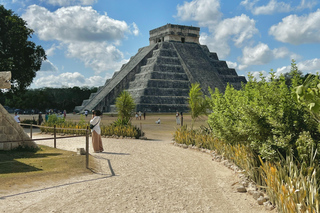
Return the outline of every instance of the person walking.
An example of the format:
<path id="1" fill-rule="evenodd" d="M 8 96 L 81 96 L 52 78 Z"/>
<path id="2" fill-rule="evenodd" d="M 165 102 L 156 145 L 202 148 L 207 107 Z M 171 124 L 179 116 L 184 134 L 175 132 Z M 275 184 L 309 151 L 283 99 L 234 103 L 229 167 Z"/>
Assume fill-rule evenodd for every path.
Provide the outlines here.
<path id="1" fill-rule="evenodd" d="M 91 130 L 92 134 L 92 142 L 93 148 L 95 153 L 103 152 L 104 151 L 102 143 L 101 134 L 101 130 L 100 125 L 101 117 L 100 117 L 102 113 L 101 114 L 100 110 L 96 110 L 94 111 L 93 112 L 91 121 L 90 119 L 90 124 L 94 126 Z"/>
<path id="2" fill-rule="evenodd" d="M 41 125 L 43 121 L 42 113 L 40 112 L 39 111 L 38 121 L 38 125 Z"/>
<path id="3" fill-rule="evenodd" d="M 176 115 L 176 124 L 179 125 L 180 125 L 180 121 L 179 112 L 177 110 Z"/>

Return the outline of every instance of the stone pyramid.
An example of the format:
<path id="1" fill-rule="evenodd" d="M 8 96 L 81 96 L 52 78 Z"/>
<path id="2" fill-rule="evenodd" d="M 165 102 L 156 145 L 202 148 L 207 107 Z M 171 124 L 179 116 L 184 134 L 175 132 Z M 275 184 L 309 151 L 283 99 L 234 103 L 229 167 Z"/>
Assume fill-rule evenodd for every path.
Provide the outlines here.
<path id="1" fill-rule="evenodd" d="M 14 120 L 13 116 L 9 114 L 5 108 L 0 104 L 0 150 L 10 150 L 15 148 L 19 146 L 37 147 L 36 143 L 32 141 L 29 141 L 31 140 L 29 136 L 25 133 L 22 127 Z M 5 142 L 8 141 L 18 141 L 20 140 L 23 142 Z"/>
<path id="2" fill-rule="evenodd" d="M 209 95 L 208 86 L 212 89 L 217 88 L 223 93 L 228 82 L 236 89 L 240 89 L 242 83 L 246 83 L 245 76 L 238 76 L 235 70 L 228 67 L 225 61 L 219 60 L 217 54 L 210 52 L 206 45 L 199 45 L 199 34 L 200 28 L 187 26 L 168 24 L 159 28 L 150 31 L 150 45 L 139 49 L 138 53 L 130 59 L 128 63 L 123 65 L 120 71 L 116 72 L 111 79 L 108 79 L 103 87 L 99 88 L 98 92 L 91 95 L 89 99 L 83 101 L 82 105 L 75 108 L 75 111 L 82 112 L 86 110 L 98 109 L 104 112 L 115 111 L 114 105 L 116 97 L 124 90 L 129 91 L 134 99 L 136 104 L 136 111 L 157 112 L 163 112 L 188 111 L 188 94 L 191 83 L 200 83 L 201 87 L 206 95 Z"/>

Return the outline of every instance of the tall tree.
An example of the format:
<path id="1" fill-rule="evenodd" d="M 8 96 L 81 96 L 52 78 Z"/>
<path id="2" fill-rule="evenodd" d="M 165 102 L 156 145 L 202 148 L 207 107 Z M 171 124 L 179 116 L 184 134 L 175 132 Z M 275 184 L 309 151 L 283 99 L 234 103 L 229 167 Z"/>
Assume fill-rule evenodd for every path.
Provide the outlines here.
<path id="1" fill-rule="evenodd" d="M 36 73 L 41 67 L 42 61 L 46 59 L 46 55 L 44 49 L 28 39 L 31 38 L 34 31 L 27 27 L 27 23 L 21 18 L 15 14 L 10 10 L 5 9 L 3 5 L 0 5 L 0 71 L 11 71 L 12 75 L 11 81 L 13 86 L 11 88 L 13 92 L 19 91 L 23 91 L 31 84 L 33 79 L 36 75 Z"/>

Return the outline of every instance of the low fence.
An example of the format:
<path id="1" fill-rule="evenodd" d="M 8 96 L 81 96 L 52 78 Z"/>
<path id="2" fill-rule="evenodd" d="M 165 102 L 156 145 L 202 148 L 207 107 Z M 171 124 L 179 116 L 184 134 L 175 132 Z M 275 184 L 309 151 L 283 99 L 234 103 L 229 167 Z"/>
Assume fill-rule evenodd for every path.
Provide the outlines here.
<path id="1" fill-rule="evenodd" d="M 72 138 L 79 137 L 85 137 L 85 141 L 86 161 L 86 167 L 88 170 L 89 166 L 89 132 L 90 132 L 87 126 L 87 129 L 81 129 L 63 128 L 57 128 L 55 124 L 54 127 L 49 127 L 36 125 L 30 124 L 24 124 L 22 123 L 19 125 L 24 126 L 30 126 L 30 140 L 18 140 L 4 141 L 0 141 L 0 143 L 22 142 L 31 141 L 51 140 L 53 140 L 53 147 L 56 148 L 57 140 L 60 139 Z M 53 129 L 53 137 L 43 138 L 32 139 L 32 135 L 33 127 L 43 128 L 48 129 Z M 67 136 L 63 136 L 57 137 L 56 130 L 59 130 L 57 129 L 70 130 L 85 131 L 85 135 L 79 135 Z"/>

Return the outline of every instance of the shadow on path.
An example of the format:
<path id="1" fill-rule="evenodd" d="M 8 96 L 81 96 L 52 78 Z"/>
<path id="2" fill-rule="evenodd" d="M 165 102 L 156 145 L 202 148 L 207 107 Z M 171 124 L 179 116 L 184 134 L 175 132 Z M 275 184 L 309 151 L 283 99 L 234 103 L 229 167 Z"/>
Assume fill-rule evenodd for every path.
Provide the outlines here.
<path id="1" fill-rule="evenodd" d="M 98 178 L 88 180 L 78 181 L 70 183 L 58 185 L 56 186 L 48 187 L 41 189 L 33 190 L 25 192 L 9 195 L 0 197 L 0 199 L 5 199 L 11 197 L 22 195 L 28 194 L 36 192 L 38 192 L 46 190 L 54 189 L 66 186 L 68 186 L 82 183 L 96 181 L 112 177 L 112 176 L 116 176 L 115 175 L 112 170 L 112 174 L 111 175 Z"/>

